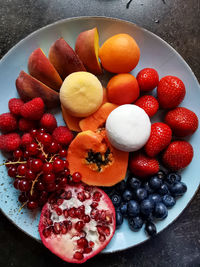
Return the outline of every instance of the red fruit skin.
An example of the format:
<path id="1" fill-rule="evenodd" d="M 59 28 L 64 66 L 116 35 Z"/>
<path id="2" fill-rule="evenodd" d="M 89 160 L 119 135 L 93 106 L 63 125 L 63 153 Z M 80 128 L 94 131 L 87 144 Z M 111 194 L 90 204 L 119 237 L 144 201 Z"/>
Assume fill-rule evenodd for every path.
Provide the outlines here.
<path id="1" fill-rule="evenodd" d="M 180 170 L 188 166 L 192 160 L 194 154 L 192 145 L 189 142 L 185 141 L 175 141 L 171 143 L 164 152 L 162 158 L 163 163 L 167 168 L 171 170 L 176 171 Z"/>
<path id="2" fill-rule="evenodd" d="M 131 172 L 135 175 L 141 178 L 146 178 L 155 174 L 159 171 L 159 163 L 156 158 L 151 158 L 147 156 L 141 152 L 137 152 L 132 154 L 129 163 L 129 167 Z"/>
<path id="3" fill-rule="evenodd" d="M 105 198 L 105 202 L 108 203 L 108 207 L 109 206 L 113 216 L 113 232 L 112 234 L 104 245 L 100 246 L 96 251 L 93 251 L 90 255 L 90 253 L 85 255 L 85 257 L 81 260 L 77 260 L 71 257 L 71 258 L 67 255 L 66 254 L 62 255 L 62 246 L 59 251 L 59 252 L 50 244 L 49 239 L 51 242 L 51 238 L 45 238 L 43 235 L 44 226 L 43 221 L 44 215 L 48 208 L 49 203 L 46 203 L 43 207 L 41 213 L 40 219 L 38 227 L 40 236 L 43 243 L 50 251 L 59 257 L 63 260 L 67 262 L 74 263 L 83 263 L 87 261 L 89 259 L 93 257 L 102 251 L 108 244 L 112 238 L 115 232 L 116 226 L 116 222 L 115 209 L 110 199 L 104 191 L 98 188 L 97 191 L 101 193 L 104 197 Z M 69 190 L 71 186 L 69 185 L 67 185 L 65 189 L 67 191 Z M 80 186 L 76 184 L 75 187 Z M 58 244 L 59 243 L 55 244 L 57 246 Z"/>
<path id="4" fill-rule="evenodd" d="M 60 126 L 56 128 L 55 128 L 52 134 L 53 138 L 60 144 L 64 145 L 68 145 L 72 140 L 73 139 L 73 135 L 71 131 L 70 131 L 68 127 L 64 126 Z"/>
<path id="5" fill-rule="evenodd" d="M 36 122 L 28 119 L 22 118 L 20 118 L 19 121 L 18 126 L 20 131 L 25 132 L 27 132 L 36 127 Z"/>
<path id="6" fill-rule="evenodd" d="M 144 68 L 146 69 L 142 69 L 138 74 L 136 78 L 138 82 L 140 89 L 140 90 L 145 92 L 153 90 L 158 85 L 159 81 L 159 77 L 158 73 L 155 69 L 151 68 Z"/>
<path id="7" fill-rule="evenodd" d="M 8 105 L 10 112 L 14 115 L 19 116 L 21 113 L 21 107 L 22 107 L 24 103 L 21 99 L 17 98 L 13 98 L 9 100 Z"/>
<path id="8" fill-rule="evenodd" d="M 171 128 L 174 135 L 180 137 L 185 137 L 189 135 L 191 135 L 197 130 L 198 126 L 198 118 L 196 114 L 192 111 L 186 108 L 182 107 L 178 107 L 168 112 L 165 117 L 165 123 L 168 124 L 170 128 Z"/>
<path id="9" fill-rule="evenodd" d="M 150 117 L 154 116 L 157 112 L 159 108 L 159 104 L 155 97 L 154 97 L 150 95 L 145 95 L 141 97 L 134 103 L 134 104 L 138 106 L 144 110 L 147 114 Z"/>
<path id="10" fill-rule="evenodd" d="M 154 157 L 157 155 L 170 144 L 172 137 L 172 131 L 170 127 L 167 124 L 159 122 L 157 123 L 153 123 L 151 126 L 151 133 L 149 138 L 144 148 L 146 153 L 149 157 Z"/>
<path id="11" fill-rule="evenodd" d="M 44 112 L 44 103 L 42 99 L 42 98 L 37 97 L 39 98 L 35 98 L 30 101 L 26 102 L 21 108 L 21 116 L 28 119 L 33 120 L 37 120 L 41 119 L 42 116 Z"/>
<path id="12" fill-rule="evenodd" d="M 26 147 L 26 145 L 27 145 L 33 142 L 34 139 L 33 138 L 30 133 L 26 133 L 22 135 L 21 140 L 21 146 Z"/>
<path id="13" fill-rule="evenodd" d="M 0 115 L 0 131 L 2 131 L 4 133 L 8 133 L 16 130 L 17 128 L 17 121 L 13 114 L 12 114 L 8 112 L 9 113 L 4 113 Z"/>
<path id="14" fill-rule="evenodd" d="M 163 109 L 171 109 L 175 108 L 181 103 L 185 96 L 185 94 L 186 92 L 184 83 L 177 77 L 173 76 L 164 76 L 160 81 L 157 88 L 157 93 L 158 101 L 160 105 Z"/>
<path id="15" fill-rule="evenodd" d="M 53 117 L 55 116 L 49 113 L 45 113 L 42 117 L 40 121 L 40 124 L 41 128 L 45 128 L 47 131 L 51 133 L 57 126 L 57 122 L 55 117 Z"/>
<path id="16" fill-rule="evenodd" d="M 1 135 L 0 138 L 0 150 L 6 151 L 10 152 L 8 151 L 14 151 L 19 148 L 19 147 L 21 143 L 21 139 L 19 135 L 20 134 L 14 133 L 8 133 L 10 134 Z"/>

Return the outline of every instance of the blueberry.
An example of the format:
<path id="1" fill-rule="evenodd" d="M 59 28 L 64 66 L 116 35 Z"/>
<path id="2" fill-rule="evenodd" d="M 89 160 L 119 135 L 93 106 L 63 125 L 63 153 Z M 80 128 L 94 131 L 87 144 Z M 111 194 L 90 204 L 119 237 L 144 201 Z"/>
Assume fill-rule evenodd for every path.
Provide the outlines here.
<path id="1" fill-rule="evenodd" d="M 181 180 L 181 176 L 179 174 L 175 173 L 169 173 L 166 178 L 167 183 L 172 184 L 175 182 L 180 182 Z"/>
<path id="2" fill-rule="evenodd" d="M 160 188 L 162 184 L 162 180 L 156 176 L 154 176 L 150 178 L 149 184 L 152 189 L 156 190 Z"/>
<path id="3" fill-rule="evenodd" d="M 153 200 L 147 199 L 146 199 L 142 201 L 140 205 L 140 209 L 142 214 L 147 215 L 151 214 L 154 208 L 154 204 Z"/>
<path id="4" fill-rule="evenodd" d="M 122 202 L 120 206 L 120 211 L 125 218 L 127 215 L 127 202 Z"/>
<path id="5" fill-rule="evenodd" d="M 122 196 L 125 202 L 126 200 L 127 202 L 131 200 L 133 197 L 133 193 L 128 189 L 126 189 L 123 194 Z"/>
<path id="6" fill-rule="evenodd" d="M 126 187 L 126 183 L 124 180 L 120 182 L 121 183 L 116 184 L 115 189 L 117 192 L 122 193 L 125 191 Z"/>
<path id="7" fill-rule="evenodd" d="M 144 221 L 149 222 L 153 222 L 154 218 L 152 213 L 148 214 L 149 215 L 142 214 L 142 219 L 143 217 Z"/>
<path id="8" fill-rule="evenodd" d="M 161 202 L 157 203 L 156 203 L 154 211 L 154 216 L 159 219 L 163 219 L 167 217 L 168 213 L 167 207 Z"/>
<path id="9" fill-rule="evenodd" d="M 166 183 L 163 183 L 160 188 L 159 188 L 157 192 L 161 195 L 164 195 L 169 193 L 169 191 L 168 187 Z"/>
<path id="10" fill-rule="evenodd" d="M 182 182 L 175 182 L 170 188 L 170 190 L 171 194 L 175 197 L 182 196 L 187 190 L 187 186 Z"/>
<path id="11" fill-rule="evenodd" d="M 149 182 L 150 181 L 148 181 L 144 183 L 144 187 L 146 190 L 148 194 L 150 194 L 154 193 L 154 190 L 150 187 Z"/>
<path id="12" fill-rule="evenodd" d="M 162 201 L 162 199 L 160 195 L 155 193 L 150 195 L 149 195 L 148 199 L 152 200 L 154 203 L 155 204 Z"/>
<path id="13" fill-rule="evenodd" d="M 165 178 L 166 174 L 163 170 L 160 170 L 157 174 L 158 178 L 163 179 Z"/>
<path id="14" fill-rule="evenodd" d="M 163 196 L 162 201 L 168 209 L 169 208 L 170 208 L 174 206 L 176 202 L 176 201 L 173 196 L 172 196 L 168 194 L 167 194 Z"/>
<path id="15" fill-rule="evenodd" d="M 138 217 L 132 217 L 128 219 L 128 223 L 131 230 L 134 231 L 138 231 L 142 227 L 144 222 L 143 221 L 141 217 L 137 216 Z"/>
<path id="16" fill-rule="evenodd" d="M 128 183 L 129 185 L 132 189 L 136 189 L 140 188 L 141 184 L 141 181 L 138 179 L 134 177 L 130 177 L 128 180 Z"/>
<path id="17" fill-rule="evenodd" d="M 138 188 L 135 192 L 135 196 L 138 201 L 141 201 L 145 199 L 146 197 L 147 199 L 148 193 L 147 195 L 147 190 L 144 188 Z"/>
<path id="18" fill-rule="evenodd" d="M 137 202 L 134 200 L 130 200 L 128 203 L 127 208 L 127 212 L 130 217 L 136 217 L 140 212 L 140 207 L 138 203 L 139 202 Z"/>
<path id="19" fill-rule="evenodd" d="M 111 197 L 113 194 L 116 194 L 116 192 L 114 188 L 115 187 L 102 187 L 101 189 L 109 196 Z"/>
<path id="20" fill-rule="evenodd" d="M 115 194 L 111 196 L 111 200 L 114 206 L 117 207 L 121 204 L 121 196 L 117 194 Z"/>
<path id="21" fill-rule="evenodd" d="M 151 222 L 147 222 L 145 226 L 145 229 L 146 233 L 150 236 L 155 236 L 157 232 L 157 230 L 155 224 Z"/>
<path id="22" fill-rule="evenodd" d="M 118 209 L 116 212 L 116 228 L 118 229 L 121 225 L 123 222 L 123 217 L 120 211 Z"/>

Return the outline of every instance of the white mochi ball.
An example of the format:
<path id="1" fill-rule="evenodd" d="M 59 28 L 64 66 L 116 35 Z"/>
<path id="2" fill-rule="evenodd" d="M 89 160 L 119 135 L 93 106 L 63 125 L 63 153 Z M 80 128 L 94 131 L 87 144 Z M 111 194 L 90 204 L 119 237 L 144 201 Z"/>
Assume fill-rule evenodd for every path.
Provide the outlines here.
<path id="1" fill-rule="evenodd" d="M 108 138 L 112 145 L 116 148 L 120 150 L 129 152 L 136 151 L 143 147 L 145 145 L 149 138 L 151 130 L 151 123 L 149 117 L 143 109 L 135 105 L 131 104 L 126 104 L 118 107 L 111 112 L 108 117 L 106 123 L 106 129 Z"/>

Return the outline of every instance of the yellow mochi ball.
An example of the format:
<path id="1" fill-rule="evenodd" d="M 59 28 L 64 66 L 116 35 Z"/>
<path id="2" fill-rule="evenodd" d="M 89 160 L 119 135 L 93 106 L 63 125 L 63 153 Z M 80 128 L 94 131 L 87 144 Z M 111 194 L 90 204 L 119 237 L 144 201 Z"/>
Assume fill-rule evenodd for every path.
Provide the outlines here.
<path id="1" fill-rule="evenodd" d="M 90 115 L 98 109 L 102 103 L 103 99 L 103 88 L 100 82 L 96 76 L 88 72 L 75 72 L 67 76 L 64 81 L 61 87 L 60 92 L 60 99 L 61 103 L 64 107 L 72 116 L 79 117 L 85 117 Z"/>

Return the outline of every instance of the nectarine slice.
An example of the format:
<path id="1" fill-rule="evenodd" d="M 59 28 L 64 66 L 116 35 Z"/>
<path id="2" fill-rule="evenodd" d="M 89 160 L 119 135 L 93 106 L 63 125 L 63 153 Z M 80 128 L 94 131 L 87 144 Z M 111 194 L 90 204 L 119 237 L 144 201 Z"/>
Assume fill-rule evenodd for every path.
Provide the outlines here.
<path id="1" fill-rule="evenodd" d="M 41 48 L 38 48 L 32 52 L 29 58 L 28 63 L 28 68 L 30 75 L 37 79 L 51 88 L 55 90 L 59 91 L 60 88 L 62 84 L 62 80 L 60 76 L 56 70 L 47 57 L 46 57 Z"/>
<path id="2" fill-rule="evenodd" d="M 98 75 L 102 73 L 101 65 L 99 61 L 99 55 L 98 57 L 99 47 L 99 37 L 97 28 L 95 26 L 95 28 L 82 32 L 78 35 L 75 46 L 75 51 L 78 55 L 81 60 L 88 71 L 96 75 Z"/>
<path id="3" fill-rule="evenodd" d="M 23 71 L 21 71 L 17 79 L 16 80 L 16 87 L 20 97 L 25 102 L 30 100 L 36 97 L 41 97 L 48 108 L 56 107 L 60 104 L 59 97 L 59 93 L 44 84 L 30 75 L 26 73 Z"/>
<path id="4" fill-rule="evenodd" d="M 86 70 L 82 62 L 79 58 L 78 56 L 68 43 L 62 38 L 60 38 L 54 42 L 50 48 L 49 53 L 49 59 L 50 61 L 54 66 L 60 75 L 62 79 L 65 79 L 65 77 L 74 72 L 81 71 L 86 71 Z"/>

